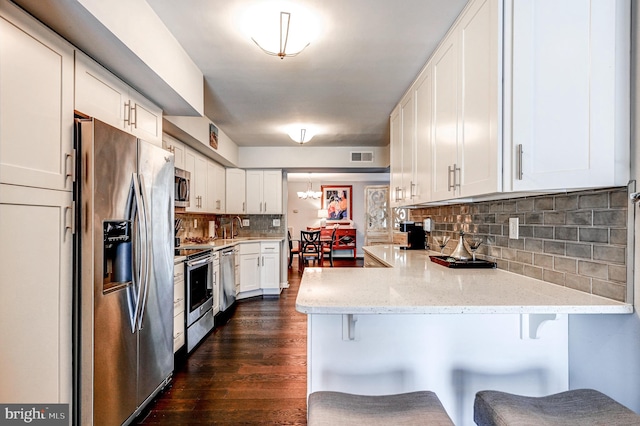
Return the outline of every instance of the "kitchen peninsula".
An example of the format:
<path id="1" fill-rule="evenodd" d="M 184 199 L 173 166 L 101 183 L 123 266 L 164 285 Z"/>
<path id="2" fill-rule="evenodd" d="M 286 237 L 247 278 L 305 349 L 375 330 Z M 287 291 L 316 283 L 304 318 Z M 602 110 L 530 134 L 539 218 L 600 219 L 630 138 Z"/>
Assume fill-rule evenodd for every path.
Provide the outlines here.
<path id="1" fill-rule="evenodd" d="M 308 392 L 331 390 L 367 394 L 386 394 L 426 389 L 436 392 L 455 423 L 461 425 L 472 424 L 473 397 L 476 391 L 489 388 L 524 394 L 541 395 L 569 389 L 569 314 L 628 314 L 633 312 L 633 306 L 496 269 L 449 269 L 430 261 L 428 251 L 407 251 L 388 245 L 364 247 L 365 254 L 387 268 L 305 268 L 296 304 L 297 311 L 308 315 Z"/>

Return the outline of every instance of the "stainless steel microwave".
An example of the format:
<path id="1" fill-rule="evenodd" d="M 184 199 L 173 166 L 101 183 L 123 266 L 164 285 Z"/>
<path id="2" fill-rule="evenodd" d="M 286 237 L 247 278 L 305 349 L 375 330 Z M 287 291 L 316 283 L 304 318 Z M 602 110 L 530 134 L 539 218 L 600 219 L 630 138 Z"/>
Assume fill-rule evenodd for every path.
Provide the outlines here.
<path id="1" fill-rule="evenodd" d="M 174 203 L 175 207 L 189 207 L 190 189 L 190 172 L 188 171 L 177 168 L 175 168 L 175 199 Z"/>

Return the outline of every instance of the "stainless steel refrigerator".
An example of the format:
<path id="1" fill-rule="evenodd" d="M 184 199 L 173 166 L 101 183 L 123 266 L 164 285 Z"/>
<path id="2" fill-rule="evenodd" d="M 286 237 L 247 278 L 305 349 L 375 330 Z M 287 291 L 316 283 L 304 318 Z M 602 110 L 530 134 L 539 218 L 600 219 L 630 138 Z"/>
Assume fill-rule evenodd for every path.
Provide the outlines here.
<path id="1" fill-rule="evenodd" d="M 95 119 L 76 119 L 76 146 L 79 166 L 76 190 L 77 225 L 76 240 L 76 335 L 79 341 L 76 351 L 76 396 L 78 423 L 84 425 L 118 425 L 130 423 L 153 397 L 169 382 L 173 369 L 173 242 L 174 199 L 173 195 L 174 163 L 173 154 Z"/>

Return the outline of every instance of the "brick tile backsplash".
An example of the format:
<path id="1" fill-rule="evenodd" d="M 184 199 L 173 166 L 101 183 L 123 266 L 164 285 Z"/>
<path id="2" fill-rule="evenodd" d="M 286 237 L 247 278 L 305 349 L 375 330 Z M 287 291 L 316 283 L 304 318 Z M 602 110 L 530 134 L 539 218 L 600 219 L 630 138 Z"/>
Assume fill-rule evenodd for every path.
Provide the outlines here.
<path id="1" fill-rule="evenodd" d="M 410 220 L 421 221 L 429 216 L 433 219 L 434 227 L 431 235 L 449 235 L 451 239 L 445 250 L 445 254 L 452 253 L 458 242 L 460 230 L 482 236 L 484 241 L 477 253 L 478 257 L 496 262 L 499 268 L 555 284 L 625 302 L 627 283 L 627 235 L 628 195 L 626 187 L 621 187 L 559 194 L 517 198 L 503 200 L 417 208 L 409 211 Z M 519 218 L 519 239 L 509 239 L 509 220 L 512 216 Z M 430 238 L 431 247 L 436 247 Z"/>

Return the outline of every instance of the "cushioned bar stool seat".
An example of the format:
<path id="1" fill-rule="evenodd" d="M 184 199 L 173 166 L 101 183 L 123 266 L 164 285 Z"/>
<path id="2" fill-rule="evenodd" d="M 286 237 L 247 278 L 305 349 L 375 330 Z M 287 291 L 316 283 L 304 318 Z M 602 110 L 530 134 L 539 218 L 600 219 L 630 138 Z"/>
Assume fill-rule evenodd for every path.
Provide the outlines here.
<path id="1" fill-rule="evenodd" d="M 379 426 L 431 425 L 454 426 L 452 422 L 435 393 L 430 391 L 421 391 L 391 395 L 369 396 L 327 391 L 321 391 L 310 394 L 308 404 L 308 426 Z"/>
<path id="2" fill-rule="evenodd" d="M 600 392 L 590 389 L 578 389 L 543 397 L 528 397 L 495 391 L 481 391 L 476 394 L 474 405 L 474 421 L 480 426 L 532 425 L 539 426 L 569 426 L 610 425 L 621 426 L 640 425 L 640 416 L 621 404 Z"/>

